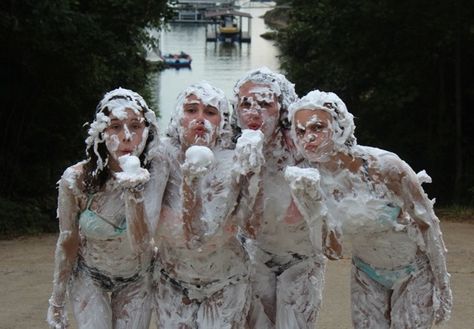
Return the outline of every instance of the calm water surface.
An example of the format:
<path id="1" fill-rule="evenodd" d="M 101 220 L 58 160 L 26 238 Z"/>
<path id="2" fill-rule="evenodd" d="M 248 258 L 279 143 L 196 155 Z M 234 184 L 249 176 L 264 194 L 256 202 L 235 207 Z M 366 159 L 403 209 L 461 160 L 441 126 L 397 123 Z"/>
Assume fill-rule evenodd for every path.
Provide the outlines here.
<path id="1" fill-rule="evenodd" d="M 265 25 L 261 17 L 269 8 L 242 8 L 238 10 L 247 12 L 252 15 L 251 28 L 252 40 L 251 44 L 243 43 L 226 44 L 205 41 L 205 24 L 174 23 L 169 26 L 169 30 L 161 33 L 161 48 L 163 53 L 175 53 L 183 51 L 191 55 L 192 59 L 191 69 L 167 69 L 156 74 L 153 78 L 154 93 L 160 114 L 159 122 L 162 133 L 168 123 L 178 95 L 184 88 L 193 83 L 203 80 L 207 80 L 213 85 L 222 89 L 231 98 L 233 85 L 248 70 L 262 66 L 266 66 L 275 71 L 279 71 L 278 49 L 273 45 L 273 41 L 267 41 L 259 36 L 269 30 Z M 242 22 L 246 30 L 246 18 Z"/>

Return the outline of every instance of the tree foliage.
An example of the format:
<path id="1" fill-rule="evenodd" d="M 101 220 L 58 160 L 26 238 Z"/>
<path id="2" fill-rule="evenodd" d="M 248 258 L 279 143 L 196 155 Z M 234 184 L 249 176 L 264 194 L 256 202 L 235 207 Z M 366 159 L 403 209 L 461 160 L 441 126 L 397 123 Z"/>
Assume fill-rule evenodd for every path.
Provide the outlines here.
<path id="1" fill-rule="evenodd" d="M 0 55 L 0 88 L 2 107 L 0 115 L 2 126 L 0 174 L 0 222 L 22 220 L 13 216 L 7 209 L 14 209 L 12 201 L 27 208 L 31 204 L 47 213 L 51 213 L 56 197 L 55 184 L 63 170 L 77 160 L 84 158 L 84 144 L 85 128 L 81 125 L 91 119 L 97 102 L 106 91 L 120 86 L 133 89 L 148 96 L 147 86 L 148 72 L 144 46 L 154 42 L 147 32 L 147 28 L 158 28 L 170 15 L 166 0 L 5 0 L 0 5 L 0 41 L 2 48 Z"/>
<path id="2" fill-rule="evenodd" d="M 474 200 L 474 155 L 472 126 L 474 119 L 471 109 L 474 102 L 474 22 L 474 2 L 465 0 L 416 1 L 406 0 L 397 1 L 381 0 L 321 0 L 315 1 L 293 0 L 289 25 L 280 35 L 279 44 L 282 50 L 282 65 L 301 95 L 315 89 L 334 91 L 346 102 L 350 111 L 356 116 L 358 143 L 384 148 L 396 152 L 416 170 L 426 168 L 435 182 L 427 189 L 443 203 L 459 202 L 471 204 Z"/>

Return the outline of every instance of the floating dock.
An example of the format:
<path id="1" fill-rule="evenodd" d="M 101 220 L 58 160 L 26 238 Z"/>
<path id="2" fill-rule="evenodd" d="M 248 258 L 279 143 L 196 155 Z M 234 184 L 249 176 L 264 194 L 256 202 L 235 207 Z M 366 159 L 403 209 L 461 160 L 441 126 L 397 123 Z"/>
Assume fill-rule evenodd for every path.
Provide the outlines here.
<path id="1" fill-rule="evenodd" d="M 172 20 L 173 22 L 188 23 L 209 23 L 212 21 L 205 18 L 205 14 L 210 10 L 215 10 L 221 8 L 233 8 L 236 1 L 232 0 L 180 0 L 173 8 L 176 14 Z"/>

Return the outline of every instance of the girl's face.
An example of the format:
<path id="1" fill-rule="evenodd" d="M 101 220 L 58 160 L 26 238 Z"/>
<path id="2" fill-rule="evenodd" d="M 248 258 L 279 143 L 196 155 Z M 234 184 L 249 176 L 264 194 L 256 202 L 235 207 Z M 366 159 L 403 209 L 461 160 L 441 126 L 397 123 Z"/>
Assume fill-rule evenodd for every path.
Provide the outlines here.
<path id="1" fill-rule="evenodd" d="M 221 116 L 217 108 L 213 106 L 204 104 L 200 98 L 193 94 L 187 96 L 183 105 L 183 116 L 180 122 L 181 124 L 181 140 L 185 149 L 193 145 L 207 146 L 211 147 L 215 145 L 221 120 Z"/>
<path id="2" fill-rule="evenodd" d="M 332 118 L 330 113 L 326 111 L 318 109 L 303 109 L 296 112 L 294 117 L 295 127 L 295 131 L 297 139 L 297 143 L 298 147 L 305 157 L 307 159 L 313 162 L 324 162 L 328 161 L 330 156 L 334 150 L 334 143 L 332 139 L 333 133 L 332 122 Z"/>
<path id="3" fill-rule="evenodd" d="M 127 109 L 117 114 L 117 116 L 112 112 L 109 117 L 111 122 L 103 132 L 107 149 L 109 154 L 109 167 L 116 172 L 121 170 L 118 164 L 118 157 L 128 154 L 138 156 L 143 152 L 148 135 L 148 131 L 143 114 L 140 112 L 136 112 L 131 109 Z"/>
<path id="4" fill-rule="evenodd" d="M 251 81 L 245 83 L 240 87 L 239 91 L 237 108 L 236 109 L 241 129 L 261 130 L 267 140 L 275 131 L 278 124 L 279 116 L 279 103 L 275 94 L 268 85 L 255 83 Z"/>

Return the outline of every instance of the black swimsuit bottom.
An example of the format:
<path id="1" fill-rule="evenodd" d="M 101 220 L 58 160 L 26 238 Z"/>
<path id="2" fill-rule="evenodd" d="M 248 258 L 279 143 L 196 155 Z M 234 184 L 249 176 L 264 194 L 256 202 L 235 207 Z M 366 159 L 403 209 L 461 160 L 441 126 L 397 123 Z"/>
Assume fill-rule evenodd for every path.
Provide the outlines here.
<path id="1" fill-rule="evenodd" d="M 110 276 L 104 273 L 100 270 L 96 268 L 87 265 L 82 257 L 79 257 L 76 271 L 84 271 L 92 278 L 94 282 L 104 290 L 111 291 L 120 288 L 129 284 L 137 281 L 144 277 L 144 272 L 140 271 L 129 277 L 114 276 Z M 146 272 L 150 272 L 153 267 L 151 263 L 151 265 Z"/>

